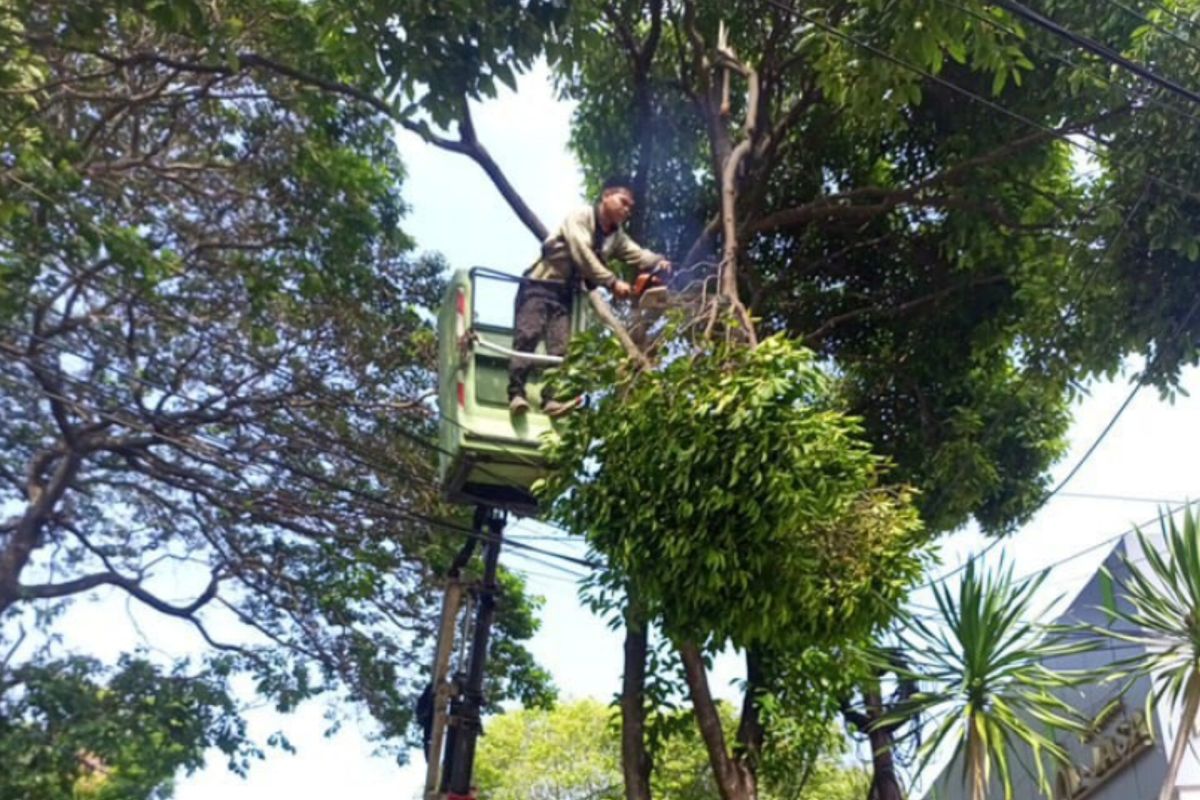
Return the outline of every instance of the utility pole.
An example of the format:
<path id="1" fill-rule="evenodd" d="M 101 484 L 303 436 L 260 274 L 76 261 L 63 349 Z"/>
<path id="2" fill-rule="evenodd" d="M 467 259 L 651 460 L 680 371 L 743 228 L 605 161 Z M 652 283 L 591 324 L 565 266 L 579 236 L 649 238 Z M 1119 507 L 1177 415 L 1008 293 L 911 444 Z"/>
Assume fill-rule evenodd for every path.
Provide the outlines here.
<path id="1" fill-rule="evenodd" d="M 503 513 L 480 507 L 476 513 L 477 529 L 486 528 L 487 534 L 482 583 L 476 591 L 478 599 L 476 621 L 473 633 L 468 669 L 461 695 L 451 701 L 442 788 L 446 793 L 446 800 L 474 800 L 471 783 L 477 742 L 481 729 L 481 711 L 483 704 L 483 682 L 491 627 L 494 620 L 498 587 L 496 579 L 505 521 Z"/>

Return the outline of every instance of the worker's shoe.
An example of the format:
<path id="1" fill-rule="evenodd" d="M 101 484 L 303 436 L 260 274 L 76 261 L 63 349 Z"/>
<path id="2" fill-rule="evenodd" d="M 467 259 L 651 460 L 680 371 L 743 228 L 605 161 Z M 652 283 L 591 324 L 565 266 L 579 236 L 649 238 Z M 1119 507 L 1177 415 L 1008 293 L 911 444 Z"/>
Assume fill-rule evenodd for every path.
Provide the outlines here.
<path id="1" fill-rule="evenodd" d="M 568 401 L 548 400 L 543 402 L 542 407 L 543 412 L 552 418 L 564 416 L 574 410 L 579 405 L 577 400 Z"/>
<path id="2" fill-rule="evenodd" d="M 521 415 L 525 413 L 530 409 L 530 405 L 524 396 L 518 395 L 512 397 L 509 404 L 510 413 L 514 415 Z"/>

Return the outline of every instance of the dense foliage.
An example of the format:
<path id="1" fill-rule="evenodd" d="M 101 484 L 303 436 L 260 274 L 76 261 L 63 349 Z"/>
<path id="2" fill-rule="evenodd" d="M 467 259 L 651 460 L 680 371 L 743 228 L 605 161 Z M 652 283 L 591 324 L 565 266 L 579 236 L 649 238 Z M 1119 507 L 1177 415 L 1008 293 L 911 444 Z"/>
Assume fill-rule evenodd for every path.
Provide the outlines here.
<path id="1" fill-rule="evenodd" d="M 624 376 L 609 339 L 579 338 L 574 343 L 570 365 L 561 377 L 573 391 L 604 389 L 594 408 L 574 415 L 544 449 L 553 470 L 543 492 L 555 502 L 552 514 L 568 528 L 583 533 L 617 573 L 634 585 L 649 617 L 663 620 L 669 635 L 738 646 L 804 647 L 864 635 L 888 616 L 888 611 L 920 573 L 921 527 L 906 490 L 882 485 L 883 462 L 863 443 L 857 422 L 838 408 L 833 383 L 815 366 L 811 352 L 777 336 L 753 349 L 718 344 L 679 354 L 659 369 Z"/>
<path id="2" fill-rule="evenodd" d="M 611 708 L 591 699 L 563 703 L 550 710 L 516 710 L 498 716 L 489 722 L 487 736 L 481 741 L 477 765 L 481 800 L 619 800 L 623 795 L 619 762 L 619 741 Z M 771 777 L 760 796 L 765 800 L 861 800 L 866 778 L 860 771 L 841 765 L 842 740 L 827 728 L 822 750 L 810 768 L 791 774 L 768 761 L 766 768 Z M 673 800 L 715 800 L 718 796 L 700 737 L 684 713 L 674 712 L 672 732 L 657 752 L 654 785 L 656 795 Z M 721 704 L 721 714 L 731 725 L 735 714 L 732 706 Z"/>
<path id="3" fill-rule="evenodd" d="M 738 290 L 768 337 L 758 351 L 707 345 L 635 376 L 594 364 L 577 375 L 613 387 L 554 444 L 556 512 L 612 559 L 606 587 L 631 597 L 627 673 L 647 624 L 662 622 L 677 636 L 722 795 L 750 791 L 763 721 L 787 729 L 769 705 L 837 667 L 810 647 L 877 627 L 919 567 L 915 546 L 974 517 L 989 533 L 1005 533 L 1038 509 L 1062 443 L 1075 383 L 1143 354 L 1145 378 L 1168 392 L 1197 353 L 1197 127 L 1180 102 L 978 0 L 821 0 L 797 5 L 771 0 L 527 0 L 382 3 L 8 0 L 0 11 L 0 416 L 0 612 L 54 622 L 47 604 L 98 588 L 118 591 L 191 626 L 258 676 L 260 689 L 285 708 L 323 687 L 342 686 L 398 735 L 429 631 L 432 576 L 450 557 L 422 439 L 432 342 L 425 323 L 443 265 L 410 254 L 391 135 L 396 124 L 479 163 L 532 232 L 545 232 L 476 137 L 466 100 L 486 97 L 544 53 L 577 109 L 572 142 L 593 188 L 608 171 L 631 172 L 639 203 L 633 232 L 682 266 L 676 288 L 707 273 L 727 242 L 717 215 L 719 179 L 736 151 L 744 154 L 730 184 Z M 1182 81 L 1200 72 L 1200 49 L 1173 29 L 1197 11 L 1194 0 L 1169 0 L 1147 9 L 1083 0 L 1046 0 L 1038 7 L 1061 23 Z M 691 639 L 753 645 L 738 745 L 747 770 L 734 775 L 712 736 L 721 722 L 703 711 L 702 663 Z M 515 583 L 501 636 L 502 683 L 516 696 L 545 699 L 546 679 L 520 647 L 534 620 Z M 159 593 L 168 581 L 193 587 L 192 600 L 168 602 Z M 213 636 L 242 626 L 257 631 L 250 645 Z M 625 700 L 641 709 L 636 667 Z M 716 51 L 722 26 L 735 57 Z"/>
<path id="4" fill-rule="evenodd" d="M 463 536 L 437 522 L 451 512 L 438 501 L 429 437 L 434 337 L 428 322 L 447 266 L 437 257 L 417 256 L 400 224 L 402 168 L 393 142 L 395 121 L 419 113 L 385 97 L 417 79 L 424 107 L 490 91 L 491 80 L 527 63 L 536 20 L 513 25 L 500 48 L 474 60 L 476 10 L 525 19 L 517 4 L 464 3 L 464 17 L 431 18 L 398 36 L 388 9 L 332 2 L 17 2 L 0 3 L 0 419 L 0 602 L 7 652 L 20 621 L 54 632 L 57 606 L 90 591 L 132 600 L 196 630 L 196 647 L 223 650 L 282 711 L 318 692 L 333 691 L 371 710 L 381 734 L 395 742 L 405 735 L 436 622 L 437 580 Z M 532 702 L 545 701 L 550 682 L 522 645 L 537 627 L 520 581 L 508 579 L 496 650 L 495 687 Z M 410 71 L 402 82 L 385 72 L 399 64 Z M 441 71 L 442 81 L 427 80 L 420 63 Z"/>
<path id="5" fill-rule="evenodd" d="M 562 91 L 578 102 L 572 140 L 592 187 L 609 171 L 631 172 L 639 192 L 636 227 L 643 239 L 697 270 L 679 277 L 678 287 L 709 272 L 723 238 L 718 221 L 720 169 L 737 145 L 750 147 L 736 175 L 740 292 L 766 332 L 785 331 L 837 364 L 872 447 L 894 461 L 896 478 L 920 490 L 917 501 L 929 530 L 950 531 L 974 516 L 988 532 L 1003 533 L 1029 517 L 1046 496 L 1048 467 L 1062 454 L 1074 380 L 1115 370 L 1130 353 L 1151 357 L 1146 376 L 1165 389 L 1196 356 L 1198 234 L 1185 221 L 1197 213 L 1196 115 L 1186 103 L 986 3 L 969 0 L 866 0 L 826 2 L 612 0 L 574 4 L 566 36 L 551 49 Z M 1200 72 L 1200 53 L 1186 38 L 1193 1 L 1137 5 L 1056 0 L 1031 4 L 1054 20 L 1182 83 Z M 760 91 L 752 109 L 745 79 L 734 74 L 728 116 L 724 112 L 717 29 L 723 22 L 737 59 L 757 73 Z M 748 136 L 740 127 L 748 115 L 755 124 Z"/>
<path id="6" fill-rule="evenodd" d="M 5 767 L 0 773 L 0 795 L 9 798 L 37 798 L 41 800 L 147 800 L 171 796 L 172 781 L 180 770 L 192 771 L 202 766 L 207 748 L 214 748 L 226 754 L 231 768 L 242 772 L 259 752 L 245 741 L 245 726 L 227 684 L 228 669 L 218 661 L 202 672 L 188 672 L 183 664 L 169 674 L 140 658 L 126 657 L 111 671 L 92 660 L 76 657 L 56 662 L 26 663 L 0 678 L 0 755 Z"/>

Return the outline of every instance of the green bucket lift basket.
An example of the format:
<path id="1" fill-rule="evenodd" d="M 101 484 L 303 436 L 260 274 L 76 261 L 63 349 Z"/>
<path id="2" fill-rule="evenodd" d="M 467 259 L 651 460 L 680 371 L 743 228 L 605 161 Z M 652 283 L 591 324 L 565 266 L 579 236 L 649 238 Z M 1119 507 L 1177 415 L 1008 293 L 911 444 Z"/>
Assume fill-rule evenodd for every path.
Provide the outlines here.
<path id="1" fill-rule="evenodd" d="M 551 430 L 550 418 L 539 412 L 542 384 L 535 376 L 525 387 L 531 407 L 528 412 L 515 416 L 509 413 L 507 391 L 509 362 L 513 351 L 513 306 L 522 278 L 487 268 L 478 267 L 454 272 L 439 313 L 439 473 L 444 495 L 453 503 L 483 504 L 525 515 L 537 514 L 537 503 L 529 489 L 544 473 L 545 465 L 539 453 L 540 437 Z M 581 296 L 576 295 L 572 304 L 572 334 L 583 329 L 588 322 Z M 542 343 L 533 357 L 547 366 L 560 360 L 546 355 Z"/>

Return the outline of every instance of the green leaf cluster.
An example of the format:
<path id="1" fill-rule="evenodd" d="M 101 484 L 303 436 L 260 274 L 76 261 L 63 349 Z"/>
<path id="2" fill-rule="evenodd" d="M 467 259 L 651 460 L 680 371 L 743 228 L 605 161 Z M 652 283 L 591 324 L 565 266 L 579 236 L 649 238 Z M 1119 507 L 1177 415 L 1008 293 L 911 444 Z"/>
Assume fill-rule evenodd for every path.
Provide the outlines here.
<path id="1" fill-rule="evenodd" d="M 612 708 L 592 699 L 585 699 L 561 703 L 551 710 L 514 710 L 496 716 L 486 722 L 487 734 L 480 742 L 476 764 L 480 800 L 619 800 L 624 794 L 620 764 L 620 738 Z M 768 757 L 763 767 L 768 776 L 759 796 L 767 800 L 855 800 L 863 796 L 867 784 L 862 772 L 839 763 L 845 744 L 839 733 L 825 725 L 819 747 L 803 765 L 779 762 Z M 695 725 L 686 712 L 672 712 L 673 732 L 654 753 L 653 796 L 678 800 L 714 800 L 719 796 L 705 750 Z M 718 710 L 727 728 L 732 729 L 737 711 L 729 704 L 721 703 Z"/>
<path id="2" fill-rule="evenodd" d="M 1160 519 L 1160 530 L 1156 533 L 1136 532 L 1144 560 L 1122 552 L 1119 571 L 1103 568 L 1107 588 L 1103 610 L 1108 619 L 1105 625 L 1087 625 L 1088 632 L 1104 645 L 1134 646 L 1137 652 L 1112 664 L 1101 677 L 1107 681 L 1150 679 L 1154 690 L 1146 694 L 1147 711 L 1164 706 L 1183 709 L 1191 699 L 1193 711 L 1200 694 L 1200 518 L 1190 509 L 1185 509 L 1180 520 L 1164 512 Z M 1180 729 L 1191 727 L 1195 720 L 1181 720 Z"/>
<path id="3" fill-rule="evenodd" d="M 148 800 L 170 797 L 173 780 L 180 771 L 190 772 L 200 768 L 213 748 L 225 755 L 233 768 L 241 773 L 260 752 L 247 740 L 246 727 L 230 694 L 226 673 L 217 665 L 190 674 L 181 667 L 168 673 L 140 657 L 124 656 L 114 670 L 106 670 L 96 661 L 81 657 L 30 663 L 0 674 L 0 758 L 5 766 L 0 772 L 0 797 L 46 800 Z"/>
<path id="4" fill-rule="evenodd" d="M 284 711 L 321 692 L 369 709 L 378 734 L 400 749 L 432 649 L 440 573 L 460 542 L 414 517 L 451 515 L 438 496 L 426 404 L 436 347 L 430 323 L 448 265 L 437 255 L 418 256 L 401 224 L 403 170 L 394 139 L 401 101 L 384 64 L 424 81 L 421 64 L 459 78 L 416 88 L 434 105 L 454 110 L 493 67 L 525 65 L 547 15 L 522 16 L 527 3 L 461 3 L 439 15 L 429 3 L 403 7 L 289 0 L 100 0 L 96 3 L 0 1 L 0 386 L 0 528 L 30 512 L 33 491 L 18 475 L 44 481 L 69 452 L 80 452 L 78 471 L 58 506 L 45 515 L 27 558 L 5 558 L 4 603 L 17 602 L 9 626 L 26 610 L 23 587 L 61 577 L 65 603 L 77 578 L 111 573 L 139 585 L 215 585 L 195 615 L 224 602 L 247 627 L 226 646 L 247 645 L 230 666 L 251 676 L 261 696 Z M 545 701 L 553 687 L 524 646 L 537 624 L 520 582 L 509 582 L 496 642 L 495 696 Z M 484 18 L 492 6 L 522 34 L 489 27 Z M 98 590 L 121 597 L 119 583 Z"/>
<path id="5" fill-rule="evenodd" d="M 658 369 L 623 376 L 609 340 L 587 336 L 574 342 L 568 366 L 558 377 L 571 391 L 604 388 L 594 408 L 573 416 L 543 447 L 553 473 L 540 490 L 557 521 L 587 537 L 616 573 L 629 581 L 652 618 L 663 620 L 668 635 L 745 646 L 803 647 L 863 635 L 890 617 L 890 609 L 920 573 L 923 532 L 908 489 L 881 485 L 885 464 L 862 439 L 860 423 L 838 407 L 836 385 L 818 367 L 811 352 L 783 337 L 770 337 L 755 349 L 719 344 L 671 357 Z"/>
<path id="6" fill-rule="evenodd" d="M 924 522 L 931 532 L 953 531 L 973 517 L 989 534 L 1004 534 L 1030 518 L 1047 496 L 1046 474 L 1059 457 L 1079 381 L 1116 373 L 1130 355 L 1149 357 L 1145 377 L 1169 393 L 1183 368 L 1200 358 L 1195 216 L 1200 172 L 1200 130 L 1184 106 L 1117 69 L 1065 46 L 1060 39 L 979 0 L 818 0 L 794 6 L 795 14 L 759 0 L 689 3 L 687 16 L 649 2 L 575 3 L 552 57 L 561 90 L 577 102 L 571 141 L 591 188 L 611 172 L 630 173 L 641 193 L 633 222 L 640 240 L 676 260 L 718 261 L 721 235 L 715 235 L 719 197 L 713 177 L 725 152 L 742 138 L 746 85 L 735 76 L 728 120 L 705 106 L 721 87 L 719 71 L 705 67 L 722 23 L 739 58 L 759 73 L 763 88 L 755 147 L 741 171 L 737 209 L 740 291 L 765 330 L 801 338 L 846 378 L 851 406 L 877 453 L 890 457 L 897 480 L 914 486 Z M 1041 9 L 1057 21 L 1139 62 L 1159 65 L 1178 82 L 1200 74 L 1200 51 L 1178 32 L 1199 8 L 1193 0 L 1137 11 L 1157 23 L 1149 26 L 1121 5 L 1065 0 Z M 701 262 L 688 280 L 709 274 Z"/>

